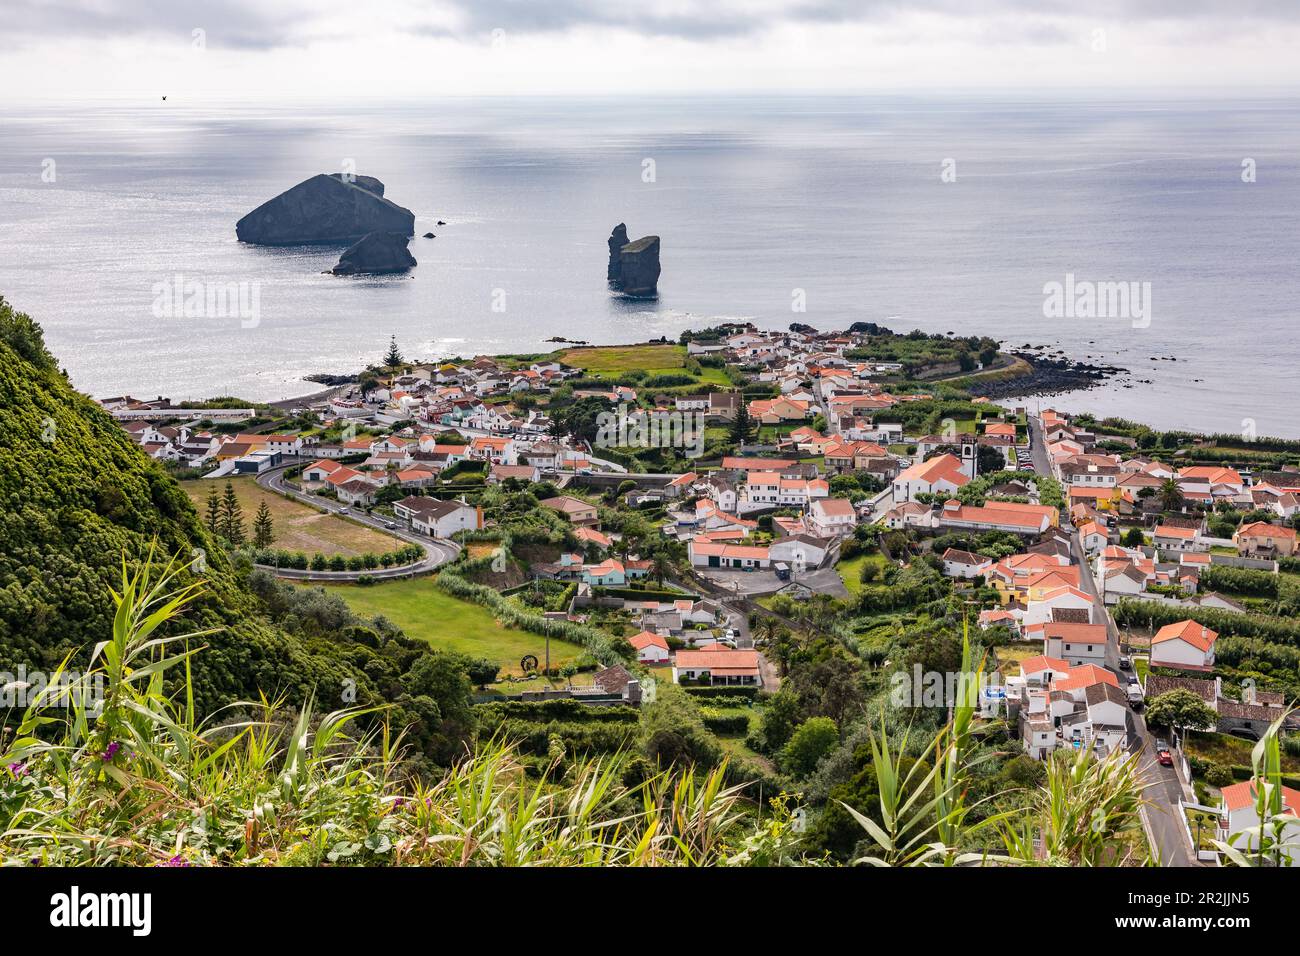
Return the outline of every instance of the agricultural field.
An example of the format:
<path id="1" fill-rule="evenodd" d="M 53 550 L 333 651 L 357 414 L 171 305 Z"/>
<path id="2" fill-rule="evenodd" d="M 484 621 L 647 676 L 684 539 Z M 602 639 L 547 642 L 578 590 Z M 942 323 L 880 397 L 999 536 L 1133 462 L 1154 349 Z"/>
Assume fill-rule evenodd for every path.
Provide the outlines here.
<path id="1" fill-rule="evenodd" d="M 225 479 L 183 481 L 181 485 L 203 518 L 210 489 L 215 487 L 219 495 L 223 493 L 228 480 L 233 485 L 241 507 L 246 531 L 251 538 L 252 519 L 264 499 L 272 515 L 275 536 L 271 547 L 292 551 L 349 557 L 368 553 L 381 554 L 403 547 L 404 542 L 394 537 L 327 512 L 323 512 L 294 500 L 262 489 L 251 474 Z"/>
<path id="2" fill-rule="evenodd" d="M 382 615 L 400 627 L 410 637 L 426 641 L 434 648 L 453 651 L 494 661 L 501 665 L 501 675 L 521 675 L 520 660 L 526 654 L 536 655 L 539 661 L 545 661 L 546 641 L 540 636 L 499 624 L 490 611 L 479 605 L 454 598 L 437 588 L 431 576 L 378 582 L 371 585 L 328 585 L 329 589 L 343 598 L 356 613 L 367 618 Z M 581 647 L 553 638 L 549 644 L 552 666 L 576 660 L 582 652 Z"/>
<path id="3" fill-rule="evenodd" d="M 606 347 L 581 347 L 564 350 L 554 356 L 556 360 L 584 370 L 591 375 L 615 377 L 639 370 L 652 374 L 670 374 L 679 372 L 685 366 L 686 350 L 684 346 L 669 344 L 641 344 L 628 346 Z"/>
<path id="4" fill-rule="evenodd" d="M 632 372 L 644 371 L 648 376 L 693 374 L 701 384 L 730 388 L 731 384 L 724 369 L 705 367 L 697 374 L 686 371 L 687 352 L 684 346 L 673 344 L 649 343 L 629 346 L 610 346 L 570 348 L 556 353 L 551 357 L 568 365 L 582 369 L 591 377 L 621 378 Z"/>

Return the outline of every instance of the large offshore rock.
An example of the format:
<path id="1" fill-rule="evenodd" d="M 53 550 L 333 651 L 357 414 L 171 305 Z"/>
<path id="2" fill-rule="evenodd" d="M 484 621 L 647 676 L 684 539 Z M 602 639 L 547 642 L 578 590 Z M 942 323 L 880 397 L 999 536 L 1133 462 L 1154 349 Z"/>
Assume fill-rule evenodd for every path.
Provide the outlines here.
<path id="1" fill-rule="evenodd" d="M 238 221 L 236 228 L 239 241 L 267 245 L 291 245 L 353 242 L 370 233 L 395 233 L 408 237 L 414 234 L 414 216 L 412 212 L 383 197 L 384 185 L 373 177 L 354 176 L 350 182 L 341 174 L 319 174 L 295 186 L 258 207 Z"/>
<path id="2" fill-rule="evenodd" d="M 657 296 L 657 281 L 661 274 L 661 267 L 659 258 L 660 240 L 658 236 L 648 236 L 628 242 L 625 224 L 619 224 L 613 231 L 609 240 L 610 255 L 607 276 L 612 286 L 627 296 L 641 298 L 652 298 Z"/>
<path id="3" fill-rule="evenodd" d="M 331 271 L 335 275 L 386 274 L 405 272 L 418 264 L 410 253 L 407 247 L 409 237 L 394 232 L 375 232 L 367 235 L 344 251 Z"/>
<path id="4" fill-rule="evenodd" d="M 609 250 L 609 258 L 607 270 L 607 279 L 611 282 L 617 282 L 621 274 L 620 254 L 622 247 L 629 242 L 625 223 L 620 223 L 613 230 L 611 235 L 607 241 Z"/>

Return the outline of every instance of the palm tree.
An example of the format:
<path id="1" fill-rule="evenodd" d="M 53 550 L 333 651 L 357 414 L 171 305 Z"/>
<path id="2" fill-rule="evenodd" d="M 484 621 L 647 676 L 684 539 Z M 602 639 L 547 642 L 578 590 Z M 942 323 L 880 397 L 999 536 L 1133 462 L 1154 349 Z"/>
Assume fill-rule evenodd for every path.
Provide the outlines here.
<path id="1" fill-rule="evenodd" d="M 666 576 L 672 569 L 673 564 L 663 551 L 656 551 L 651 558 L 651 572 L 659 586 L 662 587 Z"/>
<path id="2" fill-rule="evenodd" d="M 1182 511 L 1184 504 L 1184 495 L 1174 478 L 1165 478 L 1159 489 L 1158 494 L 1163 511 Z"/>

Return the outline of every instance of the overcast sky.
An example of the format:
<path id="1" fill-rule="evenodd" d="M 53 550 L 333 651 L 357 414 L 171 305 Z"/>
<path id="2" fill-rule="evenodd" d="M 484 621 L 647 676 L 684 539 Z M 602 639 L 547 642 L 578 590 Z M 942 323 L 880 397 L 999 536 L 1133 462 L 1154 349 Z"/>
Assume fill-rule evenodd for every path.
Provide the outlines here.
<path id="1" fill-rule="evenodd" d="M 1300 86 L 1300 0 L 621 0 L 26 0 L 6 0 L 0 62 L 14 102 L 47 97 L 146 97 L 162 92 L 181 100 L 424 95 L 813 90 L 859 91 L 1090 88 L 1248 88 Z"/>

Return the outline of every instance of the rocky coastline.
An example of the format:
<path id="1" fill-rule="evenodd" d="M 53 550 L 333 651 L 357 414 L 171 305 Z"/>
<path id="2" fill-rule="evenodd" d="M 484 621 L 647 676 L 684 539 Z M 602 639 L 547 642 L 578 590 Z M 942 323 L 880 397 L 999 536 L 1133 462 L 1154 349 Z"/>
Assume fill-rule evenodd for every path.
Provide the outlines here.
<path id="1" fill-rule="evenodd" d="M 1115 378 L 1129 374 L 1129 370 L 1119 366 L 1094 364 L 1062 357 L 1044 355 L 1022 350 L 1011 350 L 1010 354 L 1026 363 L 1031 370 L 1027 374 L 982 382 L 975 391 L 986 398 L 997 399 L 1027 396 L 1051 396 L 1100 387 Z"/>

